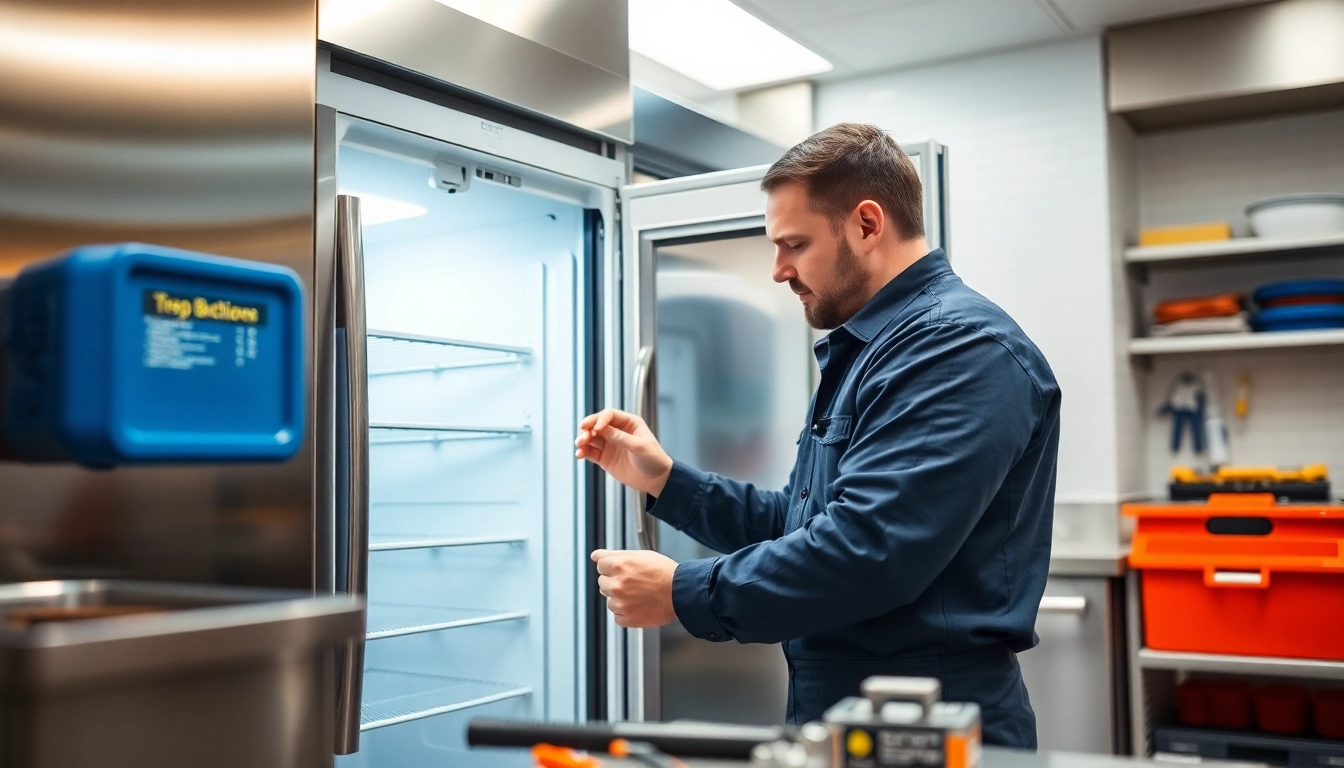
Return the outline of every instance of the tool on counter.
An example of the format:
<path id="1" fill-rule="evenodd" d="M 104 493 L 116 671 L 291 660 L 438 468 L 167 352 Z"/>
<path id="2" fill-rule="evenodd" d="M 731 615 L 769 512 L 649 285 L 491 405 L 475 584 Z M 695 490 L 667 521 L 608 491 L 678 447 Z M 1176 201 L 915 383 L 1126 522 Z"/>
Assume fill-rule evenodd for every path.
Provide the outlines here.
<path id="1" fill-rule="evenodd" d="M 1331 498 L 1327 467 L 1323 463 L 1294 469 L 1260 466 L 1222 466 L 1209 473 L 1201 473 L 1190 467 L 1176 466 L 1172 468 L 1169 486 L 1170 501 L 1205 501 L 1212 494 L 1237 493 L 1271 494 L 1280 501 L 1303 502 L 1329 502 Z"/>
<path id="2" fill-rule="evenodd" d="M 542 743 L 532 746 L 531 753 L 535 768 L 600 768 L 604 765 L 601 760 L 593 756 L 574 749 Z M 623 739 L 615 739 L 610 742 L 605 751 L 613 757 L 627 760 L 655 768 L 685 768 L 685 764 L 642 742 L 630 742 Z"/>
<path id="3" fill-rule="evenodd" d="M 624 740 L 629 743 L 643 743 L 663 752 L 681 757 L 699 757 L 746 760 L 756 745 L 794 738 L 795 729 L 773 726 L 751 726 L 689 722 L 662 723 L 640 722 L 548 723 L 485 719 L 474 719 L 468 724 L 467 741 L 470 746 L 530 748 L 538 743 L 596 752 L 606 752 L 615 740 Z"/>
<path id="4" fill-rule="evenodd" d="M 1206 398 L 1203 384 L 1197 375 L 1185 371 L 1175 379 L 1169 391 L 1167 399 L 1158 412 L 1159 416 L 1170 415 L 1172 419 L 1171 450 L 1173 454 L 1178 453 L 1183 441 L 1183 435 L 1188 425 L 1190 431 L 1193 450 L 1198 454 L 1204 451 L 1204 429 Z"/>
<path id="5" fill-rule="evenodd" d="M 941 683 L 931 678 L 871 677 L 862 683 L 863 697 L 848 697 L 825 712 L 824 719 L 841 747 L 835 768 L 886 768 L 890 766 L 924 766 L 928 768 L 972 768 L 979 763 L 981 751 L 981 719 L 977 704 L 941 702 Z"/>
<path id="6" fill-rule="evenodd" d="M 467 741 L 470 746 L 531 748 L 535 764 L 541 768 L 601 768 L 600 759 L 573 750 L 603 753 L 657 768 L 684 768 L 675 757 L 749 759 L 756 768 L 976 768 L 981 758 L 981 714 L 977 704 L 940 702 L 941 684 L 932 678 L 870 677 L 862 682 L 862 697 L 848 697 L 826 711 L 823 722 L 811 722 L 799 728 L 747 726 L 688 722 L 660 723 L 608 723 L 564 724 L 475 719 L 468 724 Z"/>

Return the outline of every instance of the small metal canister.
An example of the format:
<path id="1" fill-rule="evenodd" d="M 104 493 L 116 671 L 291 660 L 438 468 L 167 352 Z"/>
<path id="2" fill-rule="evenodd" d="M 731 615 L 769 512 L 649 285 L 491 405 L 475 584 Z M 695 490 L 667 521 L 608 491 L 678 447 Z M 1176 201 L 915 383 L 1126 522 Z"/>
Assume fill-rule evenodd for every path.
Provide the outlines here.
<path id="1" fill-rule="evenodd" d="M 833 737 L 834 766 L 848 768 L 974 768 L 979 764 L 981 751 L 980 709 L 977 704 L 941 702 L 941 685 L 935 678 L 871 677 L 863 682 L 862 697 L 847 697 L 825 712 L 824 719 Z"/>

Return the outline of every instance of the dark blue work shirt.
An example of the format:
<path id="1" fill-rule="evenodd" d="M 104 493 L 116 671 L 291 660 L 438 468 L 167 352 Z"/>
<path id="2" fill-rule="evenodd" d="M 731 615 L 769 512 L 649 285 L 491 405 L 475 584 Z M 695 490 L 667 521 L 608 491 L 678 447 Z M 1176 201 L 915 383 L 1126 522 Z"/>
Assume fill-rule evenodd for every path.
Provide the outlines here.
<path id="1" fill-rule="evenodd" d="M 1034 624 L 1048 573 L 1059 427 L 1060 390 L 1043 355 L 1003 310 L 965 285 L 953 272 L 942 250 L 934 250 L 888 283 L 856 315 L 814 346 L 822 377 L 808 414 L 789 484 L 783 491 L 766 490 L 676 463 L 652 513 L 725 556 L 678 564 L 672 589 L 676 614 L 690 634 L 712 641 L 781 642 L 790 668 L 790 720 L 814 720 L 840 697 L 858 694 L 858 682 L 869 674 L 919 674 L 943 678 L 946 700 L 960 694 L 985 709 L 986 740 L 1034 747 L 1034 718 L 1027 735 L 992 738 L 994 707 L 1028 707 L 1013 653 L 1035 646 Z"/>

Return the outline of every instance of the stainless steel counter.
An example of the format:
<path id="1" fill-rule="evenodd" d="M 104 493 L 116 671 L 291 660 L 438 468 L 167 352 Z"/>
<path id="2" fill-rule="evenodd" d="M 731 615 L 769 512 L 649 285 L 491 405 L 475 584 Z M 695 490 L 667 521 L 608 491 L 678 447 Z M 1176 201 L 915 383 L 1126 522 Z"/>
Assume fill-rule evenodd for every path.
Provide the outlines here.
<path id="1" fill-rule="evenodd" d="M 1049 571 L 1051 576 L 1077 576 L 1116 577 L 1123 576 L 1127 570 L 1128 548 L 1092 549 L 1065 547 L 1052 552 Z"/>
<path id="2" fill-rule="evenodd" d="M 1031 752 L 989 747 L 984 750 L 980 768 L 1136 768 L 1140 766 L 1171 766 L 1167 763 L 1159 764 L 1149 760 L 1094 754 L 1063 752 Z M 745 762 L 689 759 L 684 761 L 689 768 L 741 768 L 750 764 Z M 637 768 L 641 765 L 633 762 L 604 759 L 602 763 L 613 768 Z"/>

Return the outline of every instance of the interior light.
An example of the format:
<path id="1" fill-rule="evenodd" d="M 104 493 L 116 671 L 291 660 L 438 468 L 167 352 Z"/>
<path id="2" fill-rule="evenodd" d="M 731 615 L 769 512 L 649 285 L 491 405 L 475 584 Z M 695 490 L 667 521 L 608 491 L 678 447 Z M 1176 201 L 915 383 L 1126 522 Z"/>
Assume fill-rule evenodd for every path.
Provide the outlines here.
<path id="1" fill-rule="evenodd" d="M 347 194 L 360 199 L 360 212 L 361 224 L 365 227 L 424 216 L 429 211 L 424 206 L 366 193 L 343 190 L 342 194 Z"/>
<path id="2" fill-rule="evenodd" d="M 629 0 L 629 43 L 631 49 L 715 90 L 733 90 L 814 75 L 831 70 L 834 66 L 824 58 L 727 0 Z"/>

